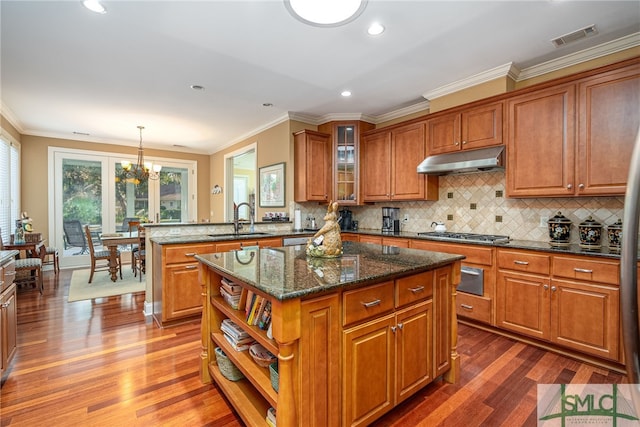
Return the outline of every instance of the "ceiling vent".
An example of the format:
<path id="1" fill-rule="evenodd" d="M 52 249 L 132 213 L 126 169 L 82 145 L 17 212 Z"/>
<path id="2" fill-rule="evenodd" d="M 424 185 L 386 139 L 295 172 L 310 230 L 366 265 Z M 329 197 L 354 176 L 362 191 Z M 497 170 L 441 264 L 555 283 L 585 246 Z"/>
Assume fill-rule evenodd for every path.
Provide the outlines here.
<path id="1" fill-rule="evenodd" d="M 597 34 L 598 32 L 594 24 L 584 28 L 575 31 L 561 36 L 551 40 L 551 41 L 556 47 L 560 47 L 565 45 L 590 36 Z"/>

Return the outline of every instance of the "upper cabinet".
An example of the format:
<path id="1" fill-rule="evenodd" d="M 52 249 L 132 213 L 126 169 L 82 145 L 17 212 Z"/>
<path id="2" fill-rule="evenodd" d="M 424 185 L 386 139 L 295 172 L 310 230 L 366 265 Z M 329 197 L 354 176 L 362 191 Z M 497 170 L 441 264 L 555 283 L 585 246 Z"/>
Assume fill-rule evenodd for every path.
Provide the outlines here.
<path id="1" fill-rule="evenodd" d="M 636 63 L 625 67 L 612 70 L 516 96 L 507 100 L 508 125 L 506 179 L 507 197 L 556 197 L 624 195 L 630 159 L 640 122 L 640 64 Z"/>
<path id="2" fill-rule="evenodd" d="M 363 202 L 370 202 L 398 200 L 438 200 L 438 178 L 417 173 L 417 167 L 426 155 L 425 122 L 417 122 L 373 132 L 363 136 L 361 150 L 361 175 Z"/>
<path id="3" fill-rule="evenodd" d="M 491 104 L 479 106 L 433 117 L 427 121 L 427 137 L 428 153 L 432 155 L 453 152 L 465 149 L 473 149 L 499 145 L 503 144 L 503 112 L 504 106 L 503 101 Z"/>
<path id="4" fill-rule="evenodd" d="M 294 200 L 297 202 L 316 201 L 321 202 L 329 202 L 331 191 L 331 136 L 328 134 L 307 130 L 303 130 L 298 132 L 294 133 Z"/>
<path id="5" fill-rule="evenodd" d="M 356 205 L 362 203 L 359 178 L 360 138 L 361 133 L 373 129 L 375 125 L 361 121 L 335 121 L 323 124 L 317 127 L 319 131 L 325 133 L 330 134 L 332 138 L 332 162 L 333 166 L 331 187 L 332 191 L 332 200 L 337 201 L 342 205 Z"/>

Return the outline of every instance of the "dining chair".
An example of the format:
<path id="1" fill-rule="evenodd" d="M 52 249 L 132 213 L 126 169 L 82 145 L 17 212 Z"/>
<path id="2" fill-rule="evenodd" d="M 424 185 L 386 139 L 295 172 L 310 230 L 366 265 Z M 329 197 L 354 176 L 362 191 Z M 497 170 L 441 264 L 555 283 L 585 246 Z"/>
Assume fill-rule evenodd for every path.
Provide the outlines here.
<path id="1" fill-rule="evenodd" d="M 137 220 L 132 220 L 128 221 L 128 227 L 129 235 L 131 238 L 131 235 L 132 231 L 137 230 L 141 223 L 140 220 L 136 219 Z M 138 250 L 139 246 L 136 244 L 131 244 L 130 246 L 131 258 L 131 266 L 135 274 L 135 264 L 134 253 Z"/>
<path id="2" fill-rule="evenodd" d="M 44 257 L 43 264 L 48 265 L 52 265 L 53 267 L 54 274 L 56 274 L 60 271 L 59 262 L 59 255 L 57 247 L 47 246 L 45 248 L 45 253 Z"/>
<path id="3" fill-rule="evenodd" d="M 145 263 L 146 259 L 145 240 L 145 230 L 143 226 L 137 225 L 138 235 L 138 246 L 137 250 L 133 253 L 134 259 L 134 276 L 137 276 L 139 272 L 139 281 L 142 281 L 142 276 L 146 271 L 146 267 Z"/>
<path id="4" fill-rule="evenodd" d="M 83 254 L 88 253 L 87 239 L 83 231 L 82 226 L 79 220 L 64 220 L 63 223 L 63 229 L 65 237 L 65 247 L 79 247 L 81 248 L 79 252 L 72 254 L 75 255 L 79 255 Z M 88 240 L 91 240 L 90 236 Z"/>
<path id="5" fill-rule="evenodd" d="M 100 271 L 109 270 L 109 266 L 110 252 L 107 250 L 102 250 L 96 251 L 92 240 L 90 227 L 87 224 L 84 229 L 87 243 L 88 242 L 90 258 L 91 258 L 91 271 L 88 283 L 91 283 L 95 272 Z M 119 250 L 117 252 L 117 265 L 120 275 L 120 279 L 122 279 L 122 269 L 121 254 Z"/>
<path id="6" fill-rule="evenodd" d="M 45 250 L 45 246 L 41 244 L 38 256 L 23 258 L 16 258 L 15 263 L 15 267 L 16 275 L 15 282 L 17 285 L 21 285 L 29 283 L 34 283 L 39 290 L 40 294 L 43 294 L 44 284 L 42 275 L 43 273 L 42 269 Z M 0 230 L 0 250 L 4 250 L 4 246 L 2 238 L 1 228 Z M 29 274 L 19 274 L 22 273 L 20 272 Z"/>

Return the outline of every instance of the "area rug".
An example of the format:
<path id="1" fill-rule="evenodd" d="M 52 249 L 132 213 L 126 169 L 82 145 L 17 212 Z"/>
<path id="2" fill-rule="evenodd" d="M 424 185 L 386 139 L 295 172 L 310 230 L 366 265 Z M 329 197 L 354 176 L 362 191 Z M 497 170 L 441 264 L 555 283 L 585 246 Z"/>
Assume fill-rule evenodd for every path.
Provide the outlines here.
<path id="1" fill-rule="evenodd" d="M 81 270 L 77 270 L 73 272 L 69 288 L 68 302 L 84 300 L 119 295 L 136 292 L 140 292 L 145 290 L 145 283 L 144 276 L 142 283 L 134 275 L 130 268 L 123 269 L 123 279 L 118 278 L 117 282 L 112 282 L 108 271 L 99 271 L 94 274 L 92 283 L 88 283 L 90 273 L 90 269 Z"/>

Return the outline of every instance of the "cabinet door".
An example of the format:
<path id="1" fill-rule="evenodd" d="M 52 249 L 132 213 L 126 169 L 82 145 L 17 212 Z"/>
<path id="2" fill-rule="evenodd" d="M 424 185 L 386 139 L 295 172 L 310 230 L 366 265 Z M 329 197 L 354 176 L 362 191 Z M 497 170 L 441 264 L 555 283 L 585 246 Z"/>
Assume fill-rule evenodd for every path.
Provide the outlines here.
<path id="1" fill-rule="evenodd" d="M 330 135 L 306 130 L 294 134 L 294 166 L 295 164 L 294 195 L 295 201 L 301 202 L 306 201 L 328 201 L 331 179 L 331 166 Z"/>
<path id="2" fill-rule="evenodd" d="M 168 321 L 197 315 L 202 312 L 202 302 L 201 287 L 198 278 L 198 263 L 192 264 L 174 265 L 166 267 L 166 277 L 164 285 L 164 294 L 163 299 L 165 307 L 162 314 L 162 321 Z"/>
<path id="3" fill-rule="evenodd" d="M 424 159 L 426 154 L 425 149 L 425 123 L 419 123 L 398 128 L 392 131 L 391 174 L 391 200 L 409 200 L 424 199 L 426 195 L 425 188 L 425 175 L 417 173 L 417 167 Z"/>
<path id="4" fill-rule="evenodd" d="M 548 277 L 523 274 L 504 271 L 499 271 L 497 281 L 497 300 L 496 304 L 497 314 L 497 326 L 539 339 L 550 340 L 550 324 L 549 281 Z"/>
<path id="5" fill-rule="evenodd" d="M 427 121 L 427 131 L 428 151 L 429 155 L 433 155 L 457 151 L 461 148 L 460 142 L 461 140 L 460 113 L 455 113 L 434 118 Z"/>
<path id="6" fill-rule="evenodd" d="M 14 356 L 17 349 L 17 314 L 16 287 L 14 283 L 5 291 L 0 299 L 0 333 L 1 337 L 0 342 L 1 349 L 0 351 L 1 357 L 0 364 L 3 372 L 7 367 Z"/>
<path id="7" fill-rule="evenodd" d="M 507 142 L 508 160 L 506 166 L 506 189 L 508 197 L 569 196 L 574 195 L 575 110 L 575 85 L 566 85 L 559 87 L 546 89 L 515 97 L 507 101 L 508 123 L 508 138 Z"/>
<path id="8" fill-rule="evenodd" d="M 586 353 L 617 361 L 620 360 L 619 339 L 620 335 L 619 292 L 616 287 L 594 285 L 578 282 L 559 280 L 552 280 L 551 307 L 551 339 L 558 344 Z"/>
<path id="9" fill-rule="evenodd" d="M 396 315 L 397 353 L 396 390 L 396 405 L 433 380 L 432 341 L 432 301 L 429 300 L 399 312 Z"/>
<path id="10" fill-rule="evenodd" d="M 443 374 L 451 368 L 452 338 L 452 332 L 449 326 L 451 318 L 453 314 L 450 299 L 452 285 L 451 268 L 440 268 L 434 271 L 434 288 L 433 307 L 435 315 L 434 320 L 434 363 L 434 376 L 438 376 Z"/>
<path id="11" fill-rule="evenodd" d="M 343 331 L 343 388 L 343 420 L 342 425 L 347 426 L 369 425 L 371 422 L 390 410 L 394 405 L 395 345 L 395 336 L 391 328 L 395 326 L 395 316 L 391 314 L 374 321 Z"/>
<path id="12" fill-rule="evenodd" d="M 364 201 L 384 201 L 390 199 L 390 183 L 391 133 L 389 132 L 383 132 L 370 135 L 363 138 L 363 143 L 361 149 L 361 182 Z"/>
<path id="13" fill-rule="evenodd" d="M 461 149 L 473 149 L 491 146 L 499 145 L 503 144 L 503 102 L 479 107 L 461 112 L 462 138 Z"/>
<path id="14" fill-rule="evenodd" d="M 635 65 L 593 77 L 580 82 L 578 86 L 579 123 L 578 134 L 578 195 L 624 195 L 625 191 L 631 154 L 633 150 L 636 134 L 640 125 L 640 65 Z"/>

